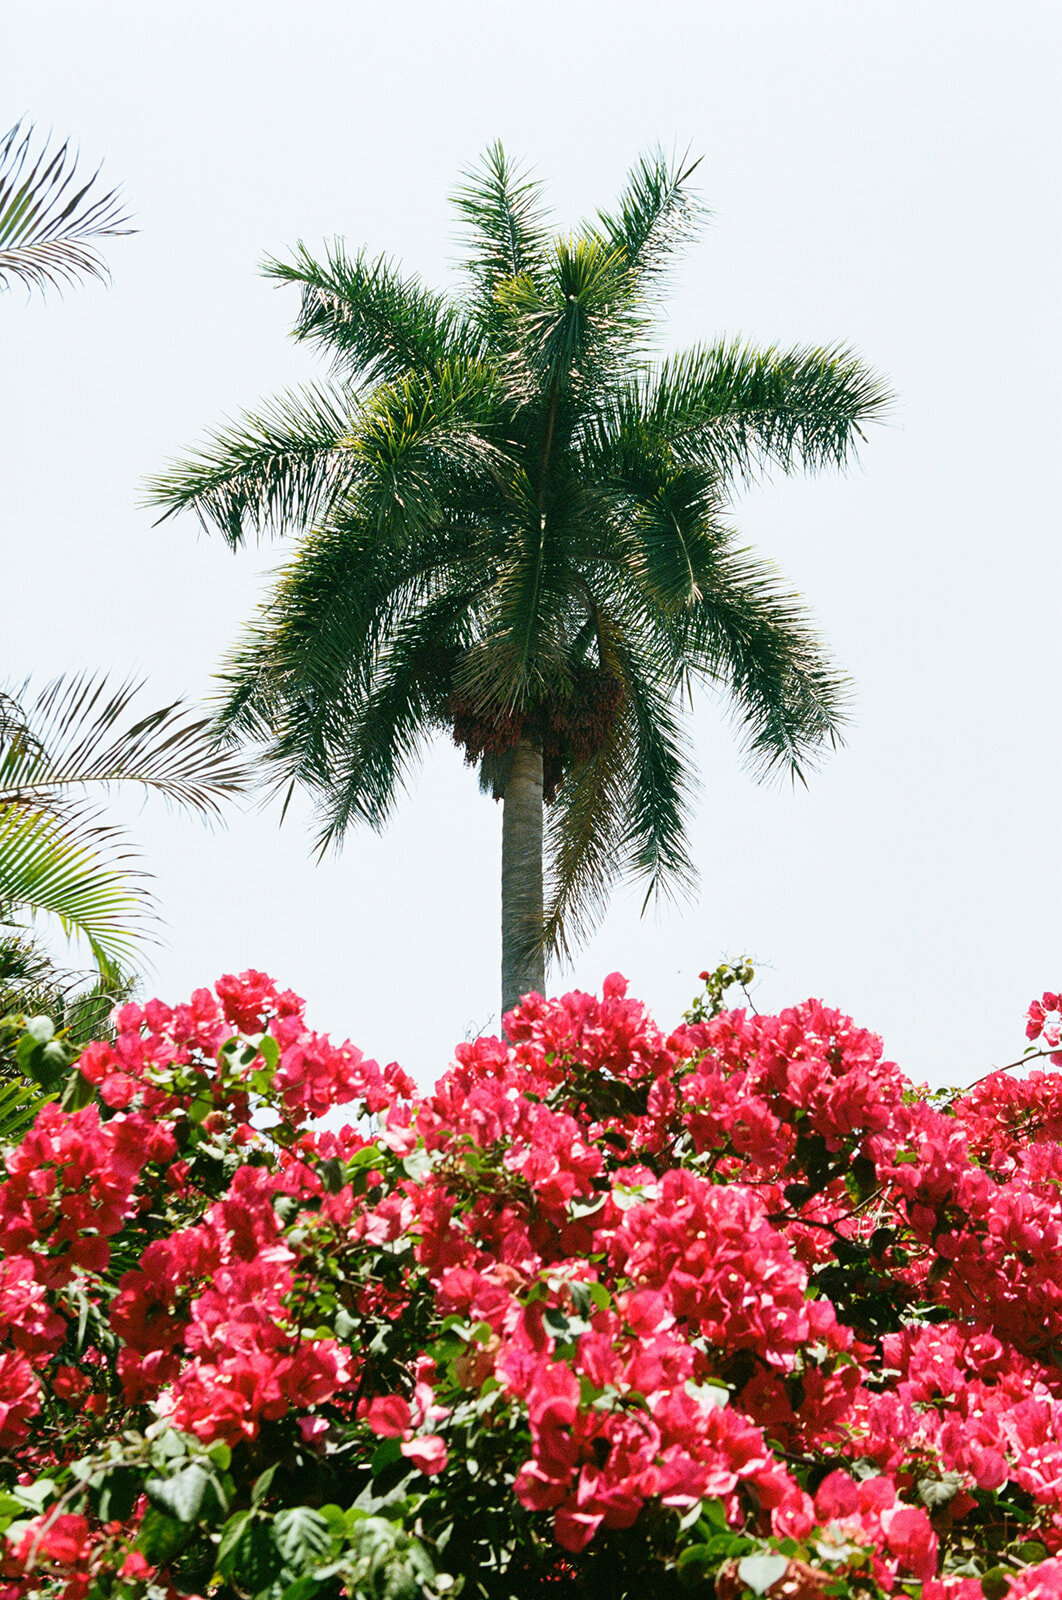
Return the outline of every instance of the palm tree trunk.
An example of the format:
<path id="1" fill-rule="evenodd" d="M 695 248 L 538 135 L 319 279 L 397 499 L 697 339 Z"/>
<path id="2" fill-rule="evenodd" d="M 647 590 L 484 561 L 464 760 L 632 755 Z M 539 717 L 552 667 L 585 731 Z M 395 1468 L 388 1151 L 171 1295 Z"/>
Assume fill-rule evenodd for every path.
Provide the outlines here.
<path id="1" fill-rule="evenodd" d="M 525 735 L 516 745 L 503 799 L 502 870 L 502 1010 L 503 1016 L 527 992 L 545 993 L 545 960 L 541 940 L 543 921 L 543 769 L 541 747 Z"/>

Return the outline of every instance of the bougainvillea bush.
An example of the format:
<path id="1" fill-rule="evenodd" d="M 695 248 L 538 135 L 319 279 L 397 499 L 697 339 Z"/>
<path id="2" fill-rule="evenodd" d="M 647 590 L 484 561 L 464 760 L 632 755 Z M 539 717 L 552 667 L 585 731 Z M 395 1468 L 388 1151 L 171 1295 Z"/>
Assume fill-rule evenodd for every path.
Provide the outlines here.
<path id="1" fill-rule="evenodd" d="M 303 1600 L 582 1595 L 595 1600 L 910 1595 L 932 1600 L 1062 1595 L 1062 1108 L 1057 995 L 1030 1010 L 1034 1064 L 1020 1079 L 999 1072 L 954 1097 L 911 1087 L 871 1034 L 814 1000 L 774 1017 L 701 1007 L 667 1035 L 612 976 L 601 997 L 530 998 L 506 1020 L 507 1038 L 466 1042 L 432 1093 L 309 1030 L 300 1000 L 252 971 L 178 1005 L 125 1005 L 113 1041 L 87 1048 L 65 1092 L 5 1156 L 0 1195 L 1 1596 L 154 1597 L 189 1595 Z M 315 1120 L 349 1106 L 341 1131 Z"/>

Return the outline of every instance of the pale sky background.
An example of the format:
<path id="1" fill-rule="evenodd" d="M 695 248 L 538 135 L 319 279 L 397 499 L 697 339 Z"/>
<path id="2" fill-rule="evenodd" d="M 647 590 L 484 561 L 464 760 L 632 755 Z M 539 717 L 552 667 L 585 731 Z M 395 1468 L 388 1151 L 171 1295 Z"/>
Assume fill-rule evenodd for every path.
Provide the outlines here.
<path id="1" fill-rule="evenodd" d="M 261 257 L 335 236 L 392 253 L 434 285 L 447 283 L 457 255 L 447 193 L 495 137 L 547 178 L 561 224 L 612 202 L 632 161 L 655 142 L 704 155 L 700 187 L 713 217 L 676 283 L 664 348 L 737 333 L 757 343 L 848 343 L 891 380 L 899 401 L 848 476 L 773 481 L 735 507 L 738 524 L 804 594 L 856 692 L 850 738 L 805 791 L 756 788 L 741 770 L 723 707 L 705 700 L 692 729 L 704 789 L 692 832 L 703 881 L 697 900 L 639 919 L 640 891 L 620 892 L 599 934 L 552 986 L 596 988 L 616 968 L 670 1025 L 695 993 L 699 969 L 748 952 L 762 974 L 754 998 L 763 1011 L 817 994 L 883 1034 L 887 1051 L 912 1077 L 963 1083 L 1020 1053 L 1028 998 L 1062 981 L 1059 947 L 1059 245 L 1059 5 L 1051 0 L 642 0 L 369 4 L 37 0 L 4 7 L 0 129 L 24 115 L 80 142 L 84 160 L 123 186 L 140 232 L 108 246 L 114 281 L 27 304 L 21 290 L 0 298 L 0 460 L 6 596 L 0 678 L 94 667 L 148 675 L 151 700 L 210 694 L 212 671 L 284 553 L 272 546 L 233 555 L 184 517 L 155 530 L 138 501 L 141 481 L 224 417 L 324 370 L 286 337 L 298 299 L 257 276 Z M 155 806 L 128 811 L 168 923 L 147 986 L 173 1001 L 223 972 L 257 965 L 307 996 L 312 1022 L 430 1080 L 444 1067 L 453 1042 L 497 1023 L 500 817 L 452 746 L 440 741 L 388 833 L 351 833 L 342 856 L 314 865 L 304 824 L 251 811 L 214 835 Z"/>

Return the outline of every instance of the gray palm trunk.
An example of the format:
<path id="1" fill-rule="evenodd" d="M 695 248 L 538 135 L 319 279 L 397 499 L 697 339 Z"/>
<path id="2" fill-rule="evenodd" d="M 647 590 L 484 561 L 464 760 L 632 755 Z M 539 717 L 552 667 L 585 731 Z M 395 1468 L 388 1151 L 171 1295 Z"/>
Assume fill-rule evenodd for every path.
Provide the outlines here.
<path id="1" fill-rule="evenodd" d="M 516 745 L 504 791 L 502 841 L 502 1013 L 509 1011 L 523 995 L 533 991 L 545 993 L 545 958 L 542 942 L 543 914 L 543 766 L 541 746 L 526 735 Z"/>

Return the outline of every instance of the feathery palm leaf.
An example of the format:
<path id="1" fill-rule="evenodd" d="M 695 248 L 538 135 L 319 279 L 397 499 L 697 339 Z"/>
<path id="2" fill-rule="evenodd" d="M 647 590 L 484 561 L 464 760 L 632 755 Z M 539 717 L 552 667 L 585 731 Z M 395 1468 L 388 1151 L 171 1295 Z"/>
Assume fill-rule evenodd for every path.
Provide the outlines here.
<path id="1" fill-rule="evenodd" d="M 19 1142 L 32 1126 L 43 1105 L 55 1097 L 44 1095 L 38 1086 L 15 1078 L 0 1081 L 0 1145 L 9 1145 Z"/>
<path id="2" fill-rule="evenodd" d="M 120 848 L 120 834 L 100 821 L 97 811 L 69 808 L 60 820 L 52 813 L 14 805 L 0 806 L 0 920 L 12 927 L 21 926 L 16 917 L 55 916 L 66 933 L 84 938 L 101 972 L 107 974 L 131 960 L 150 902 L 145 890 L 134 886 Z"/>
<path id="3" fill-rule="evenodd" d="M 136 784 L 187 810 L 217 820 L 223 801 L 241 792 L 245 783 L 245 765 L 233 754 L 219 748 L 214 721 L 189 709 L 179 701 L 138 716 L 133 706 L 144 684 L 130 681 L 113 688 L 102 675 L 85 673 L 54 679 L 33 696 L 28 684 L 9 698 L 21 713 L 8 729 L 0 725 L 0 808 L 9 805 L 64 808 L 63 795 L 95 786 L 106 792 L 118 785 Z"/>
<path id="4" fill-rule="evenodd" d="M 35 150 L 34 129 L 19 122 L 0 141 L 0 291 L 16 280 L 31 289 L 61 288 L 91 276 L 105 281 L 109 271 L 96 246 L 96 240 L 132 233 L 117 189 L 94 193 L 99 169 L 84 183 L 77 176 L 77 157 L 67 141 L 49 153 L 48 141 Z"/>
<path id="5" fill-rule="evenodd" d="M 440 353 L 466 347 L 472 355 L 477 342 L 458 311 L 441 296 L 430 292 L 414 280 L 403 280 L 385 256 L 370 260 L 364 252 L 351 259 L 341 240 L 327 248 L 324 263 L 318 263 L 301 244 L 290 263 L 270 258 L 265 262 L 265 275 L 281 283 L 294 283 L 302 289 L 302 304 L 294 330 L 295 338 L 322 346 L 336 367 L 353 380 L 365 383 L 390 382 L 411 373 L 431 373 Z"/>
<path id="6" fill-rule="evenodd" d="M 498 328 L 497 286 L 511 279 L 534 280 L 543 267 L 550 240 L 549 218 L 541 202 L 542 186 L 515 167 L 497 141 L 486 152 L 480 166 L 466 174 L 466 180 L 453 197 L 454 204 L 465 225 L 465 241 L 470 249 L 466 267 L 472 280 L 472 311 L 478 322 L 487 329 Z"/>
<path id="7" fill-rule="evenodd" d="M 200 450 L 148 484 L 151 501 L 166 506 L 160 521 L 184 509 L 194 511 L 205 528 L 220 527 L 234 550 L 244 542 L 247 525 L 262 536 L 281 534 L 295 521 L 324 515 L 340 499 L 352 480 L 356 464 L 348 446 L 353 400 L 338 390 L 319 386 L 284 396 L 213 435 Z"/>
<path id="8" fill-rule="evenodd" d="M 13 1022 L 43 1014 L 49 1017 L 68 1043 L 76 1048 L 108 1036 L 110 1012 L 132 994 L 133 980 L 127 973 L 115 971 L 103 976 L 97 971 L 72 971 L 59 965 L 37 941 L 23 934 L 0 937 L 0 1018 Z M 0 1048 L 0 1074 L 8 1063 L 6 1053 Z"/>

